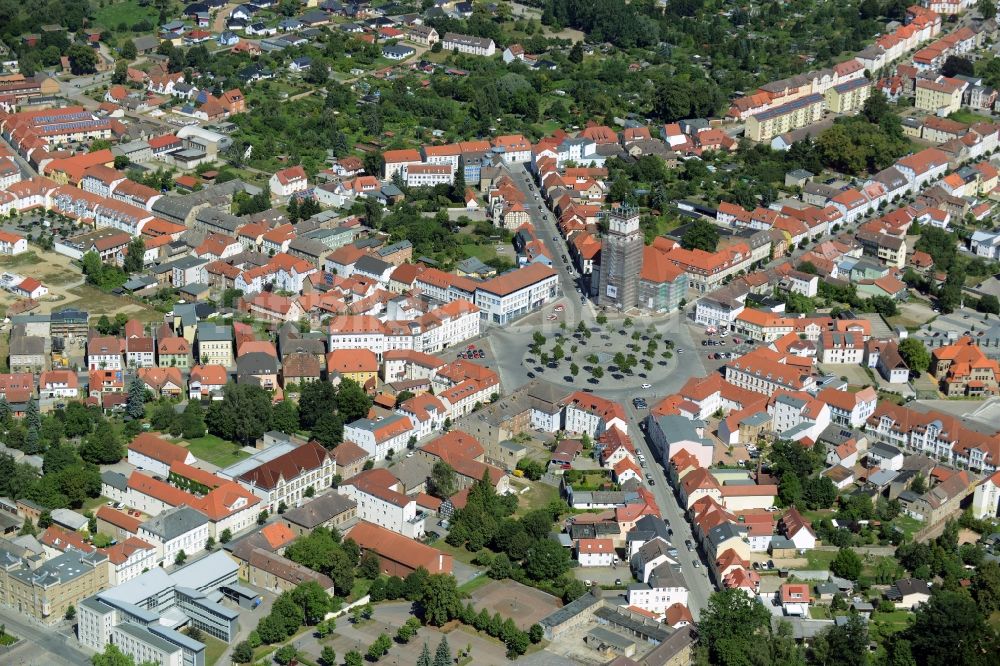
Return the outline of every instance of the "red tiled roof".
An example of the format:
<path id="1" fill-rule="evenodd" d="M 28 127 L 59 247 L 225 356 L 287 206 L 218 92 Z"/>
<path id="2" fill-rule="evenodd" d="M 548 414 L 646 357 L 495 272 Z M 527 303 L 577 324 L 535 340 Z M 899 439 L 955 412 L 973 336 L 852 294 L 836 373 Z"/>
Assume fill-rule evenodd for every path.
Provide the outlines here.
<path id="1" fill-rule="evenodd" d="M 411 569 L 424 568 L 430 573 L 452 573 L 452 556 L 371 523 L 360 521 L 346 536 L 356 542 L 363 551 L 371 550 L 382 558 L 397 562 Z"/>
<path id="2" fill-rule="evenodd" d="M 190 454 L 187 449 L 162 439 L 153 433 L 139 433 L 128 447 L 131 450 L 168 465 L 178 462 L 185 463 Z"/>

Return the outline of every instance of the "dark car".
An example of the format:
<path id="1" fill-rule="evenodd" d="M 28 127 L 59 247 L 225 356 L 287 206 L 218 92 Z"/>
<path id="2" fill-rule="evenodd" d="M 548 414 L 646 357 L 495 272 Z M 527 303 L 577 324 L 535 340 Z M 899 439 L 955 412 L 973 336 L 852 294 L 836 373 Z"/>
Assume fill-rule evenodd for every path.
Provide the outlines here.
<path id="1" fill-rule="evenodd" d="M 425 539 L 430 542 L 436 541 L 440 538 L 440 534 L 435 531 L 429 531 L 425 533 Z"/>
<path id="2" fill-rule="evenodd" d="M 530 372 L 530 370 L 527 374 L 527 377 L 530 379 L 534 379 L 536 376 L 534 372 Z"/>

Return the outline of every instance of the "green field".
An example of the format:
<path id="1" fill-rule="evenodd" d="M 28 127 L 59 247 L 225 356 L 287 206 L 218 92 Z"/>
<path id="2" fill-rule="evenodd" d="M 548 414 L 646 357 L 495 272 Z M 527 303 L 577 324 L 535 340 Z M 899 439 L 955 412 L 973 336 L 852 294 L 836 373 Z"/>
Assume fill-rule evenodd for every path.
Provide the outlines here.
<path id="1" fill-rule="evenodd" d="M 519 484 L 530 486 L 531 490 L 523 494 L 518 494 L 518 507 L 515 512 L 515 516 L 521 516 L 532 510 L 543 508 L 553 501 L 559 499 L 559 488 L 540 482 L 534 482 L 523 479 L 519 479 L 516 483 L 512 483 L 512 489 L 518 489 Z"/>
<path id="2" fill-rule="evenodd" d="M 0 266 L 7 268 L 13 268 L 21 266 L 32 265 L 40 263 L 40 259 L 34 251 L 28 251 L 17 255 L 0 257 Z"/>
<path id="3" fill-rule="evenodd" d="M 812 570 L 828 570 L 830 563 L 837 557 L 837 551 L 822 551 L 812 550 L 806 553 L 807 565 L 807 569 Z"/>
<path id="4" fill-rule="evenodd" d="M 909 627 L 910 621 L 913 616 L 909 611 L 901 610 L 898 610 L 888 613 L 877 612 L 873 613 L 869 623 L 870 632 L 874 641 L 878 641 L 890 635 L 904 630 Z"/>
<path id="5" fill-rule="evenodd" d="M 973 113 L 967 109 L 963 109 L 949 114 L 948 118 L 962 123 L 971 124 L 982 122 L 990 123 L 992 121 L 990 117 Z"/>
<path id="6" fill-rule="evenodd" d="M 140 6 L 138 0 L 122 0 L 105 6 L 96 11 L 95 22 L 99 25 L 109 30 L 118 30 L 118 26 L 123 23 L 130 28 L 135 24 L 145 19 L 153 26 L 157 25 L 159 14 L 152 5 L 145 7 Z"/>
<path id="7" fill-rule="evenodd" d="M 465 243 L 460 246 L 463 253 L 470 257 L 475 257 L 484 262 L 496 258 L 497 254 L 494 245 L 490 244 L 486 244 L 482 245 L 473 243 Z"/>
<path id="8" fill-rule="evenodd" d="M 221 467 L 226 467 L 248 457 L 248 454 L 240 450 L 236 444 L 227 441 L 213 435 L 207 435 L 198 439 L 187 440 L 187 448 L 197 458 Z M 184 445 L 183 441 L 179 444 Z"/>

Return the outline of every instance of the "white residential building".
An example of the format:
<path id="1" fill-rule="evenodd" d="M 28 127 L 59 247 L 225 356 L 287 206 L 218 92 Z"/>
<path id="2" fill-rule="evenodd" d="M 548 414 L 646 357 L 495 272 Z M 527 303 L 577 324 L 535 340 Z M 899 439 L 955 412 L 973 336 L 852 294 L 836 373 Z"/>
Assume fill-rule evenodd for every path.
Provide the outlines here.
<path id="1" fill-rule="evenodd" d="M 360 419 L 344 426 L 344 440 L 354 442 L 367 452 L 377 462 L 384 460 L 388 451 L 399 452 L 404 450 L 410 437 L 413 433 L 412 425 L 408 417 L 401 414 L 394 414 L 378 420 Z"/>
<path id="2" fill-rule="evenodd" d="M 200 512 L 186 506 L 179 506 L 159 514 L 141 524 L 138 530 L 138 538 L 154 546 L 157 550 L 158 561 L 166 565 L 173 564 L 180 551 L 190 556 L 204 550 L 210 534 L 210 527 L 208 518 Z"/>
<path id="3" fill-rule="evenodd" d="M 489 57 L 494 55 L 496 51 L 495 43 L 492 39 L 477 37 L 450 32 L 445 34 L 441 43 L 443 51 L 447 52 L 456 51 L 463 54 Z"/>
<path id="4" fill-rule="evenodd" d="M 580 567 L 608 567 L 617 562 L 618 560 L 613 540 L 602 538 L 592 538 L 588 539 L 582 539 L 577 542 L 577 559 Z"/>
<path id="5" fill-rule="evenodd" d="M 338 490 L 340 494 L 348 496 L 357 503 L 357 518 L 372 523 L 412 539 L 421 539 L 424 535 L 424 513 L 417 508 L 416 500 L 402 493 L 403 486 L 393 474 L 385 469 L 380 468 L 364 471 L 342 483 Z"/>
<path id="6" fill-rule="evenodd" d="M 521 316 L 538 309 L 558 297 L 558 273 L 552 268 L 540 263 L 534 263 L 485 281 L 477 286 L 475 294 L 475 305 L 480 308 L 482 318 L 494 324 L 503 326 Z"/>

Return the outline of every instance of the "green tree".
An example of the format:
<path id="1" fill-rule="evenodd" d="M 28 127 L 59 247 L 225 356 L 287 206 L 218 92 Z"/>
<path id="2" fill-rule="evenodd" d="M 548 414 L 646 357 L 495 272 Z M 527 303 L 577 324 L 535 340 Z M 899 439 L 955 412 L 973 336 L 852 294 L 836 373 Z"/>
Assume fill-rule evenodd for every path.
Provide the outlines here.
<path id="1" fill-rule="evenodd" d="M 429 576 L 424 584 L 419 605 L 419 610 L 425 623 L 435 626 L 441 626 L 457 616 L 461 609 L 461 594 L 458 590 L 454 576 L 447 574 L 435 574 Z"/>
<path id="2" fill-rule="evenodd" d="M 292 645 L 284 645 L 277 650 L 274 655 L 274 661 L 284 666 L 290 663 L 298 657 L 298 650 Z"/>
<path id="3" fill-rule="evenodd" d="M 433 666 L 449 666 L 453 663 L 452 658 L 452 654 L 446 636 L 443 636 L 436 650 L 433 662 Z"/>
<path id="4" fill-rule="evenodd" d="M 712 223 L 699 219 L 691 223 L 685 231 L 681 239 L 681 246 L 686 249 L 699 249 L 709 252 L 715 252 L 719 239 L 719 234 L 717 229 Z"/>
<path id="5" fill-rule="evenodd" d="M 513 569 L 509 558 L 506 553 L 498 553 L 491 563 L 488 574 L 492 579 L 501 580 L 511 577 Z"/>
<path id="6" fill-rule="evenodd" d="M 407 644 L 415 636 L 420 625 L 419 621 L 415 618 L 411 617 L 397 630 L 396 638 L 400 643 Z"/>
<path id="7" fill-rule="evenodd" d="M 857 614 L 848 616 L 847 624 L 832 627 L 820 633 L 813 642 L 813 662 L 825 666 L 865 666 L 869 663 L 868 636 L 867 625 Z"/>
<path id="8" fill-rule="evenodd" d="M 184 550 L 180 550 L 175 557 L 174 564 L 179 565 L 186 563 L 187 556 Z"/>
<path id="9" fill-rule="evenodd" d="M 233 662 L 239 664 L 249 664 L 253 659 L 253 649 L 247 641 L 241 641 L 234 646 L 231 656 Z"/>
<path id="10" fill-rule="evenodd" d="M 422 648 L 421 653 L 416 663 L 416 666 L 432 666 L 432 661 L 428 645 L 425 641 Z"/>
<path id="11" fill-rule="evenodd" d="M 910 369 L 921 373 L 925 372 L 929 368 L 931 359 L 929 352 L 923 342 L 918 339 L 910 337 L 900 342 L 898 346 L 899 354 Z"/>
<path id="12" fill-rule="evenodd" d="M 96 464 L 111 464 L 119 462 L 125 455 L 125 450 L 114 427 L 107 427 L 99 428 L 89 435 L 79 449 L 80 456 L 85 461 Z"/>
<path id="13" fill-rule="evenodd" d="M 529 550 L 525 563 L 525 573 L 533 580 L 554 580 L 560 577 L 569 567 L 569 556 L 566 550 L 552 539 L 544 538 L 537 541 Z"/>
<path id="14" fill-rule="evenodd" d="M 320 660 L 323 662 L 324 666 L 337 666 L 336 653 L 333 647 L 326 645 L 323 648 L 320 654 Z"/>
<path id="15" fill-rule="evenodd" d="M 258 385 L 228 383 L 223 390 L 223 400 L 213 402 L 206 417 L 206 424 L 210 432 L 224 439 L 233 440 L 244 446 L 254 444 L 271 426 L 272 407 L 270 395 Z"/>
<path id="16" fill-rule="evenodd" d="M 116 645 L 110 643 L 106 645 L 103 653 L 91 656 L 91 663 L 95 666 L 134 666 L 134 660 L 129 656 L 121 652 Z"/>
<path id="17" fill-rule="evenodd" d="M 272 427 L 273 429 L 286 434 L 293 434 L 299 429 L 299 415 L 297 406 L 292 400 L 283 400 L 274 406 L 272 413 Z"/>
<path id="18" fill-rule="evenodd" d="M 362 656 L 359 652 L 355 650 L 351 650 L 345 654 L 345 660 L 344 662 L 345 666 L 363 666 L 364 661 Z"/>
<path id="19" fill-rule="evenodd" d="M 971 596 L 965 591 L 940 590 L 932 594 L 928 602 L 917 610 L 915 621 L 902 635 L 910 642 L 912 655 L 920 666 L 943 666 L 958 664 L 973 666 L 985 666 L 996 662 L 997 651 L 1000 647 L 995 631 L 989 626 Z"/>
<path id="20" fill-rule="evenodd" d="M 828 508 L 832 506 L 837 496 L 837 490 L 831 479 L 825 476 L 808 478 L 803 485 L 802 490 L 802 497 L 807 508 L 811 510 Z"/>
<path id="21" fill-rule="evenodd" d="M 124 260 L 123 268 L 126 273 L 133 274 L 142 271 L 144 267 L 145 244 L 142 236 L 136 236 L 127 246 L 127 253 Z"/>
<path id="22" fill-rule="evenodd" d="M 971 592 L 982 614 L 987 617 L 1000 609 L 1000 564 L 993 560 L 983 562 L 977 567 L 975 575 L 972 580 Z"/>
<path id="23" fill-rule="evenodd" d="M 976 310 L 983 313 L 996 314 L 1000 314 L 1000 300 L 996 295 L 988 294 L 982 297 L 978 302 L 976 306 Z"/>
<path id="24" fill-rule="evenodd" d="M 767 653 L 767 642 L 761 639 L 770 636 L 770 614 L 756 598 L 750 597 L 738 589 L 730 589 L 712 594 L 699 622 L 699 644 L 706 653 L 709 663 L 725 666 L 731 666 L 770 662 Z"/>
<path id="25" fill-rule="evenodd" d="M 361 557 L 359 565 L 359 575 L 364 578 L 374 580 L 379 577 L 381 570 L 381 563 L 379 555 L 373 551 L 369 550 Z"/>
<path id="26" fill-rule="evenodd" d="M 134 60 L 138 54 L 134 41 L 131 39 L 126 39 L 120 48 L 121 55 L 125 60 L 130 61 Z"/>
<path id="27" fill-rule="evenodd" d="M 443 460 L 438 460 L 434 465 L 431 471 L 431 475 L 429 481 L 429 490 L 431 494 L 441 499 L 448 499 L 457 492 L 457 476 L 453 467 Z"/>
<path id="28" fill-rule="evenodd" d="M 128 400 L 126 404 L 126 413 L 129 418 L 134 419 L 141 419 L 145 413 L 145 386 L 143 382 L 136 373 L 130 382 L 128 393 Z"/>
<path id="29" fill-rule="evenodd" d="M 80 44 L 74 44 L 68 49 L 67 54 L 70 64 L 71 71 L 75 76 L 96 73 L 97 57 L 94 51 L 91 47 Z"/>
<path id="30" fill-rule="evenodd" d="M 332 601 L 330 597 L 320 585 L 312 580 L 298 585 L 292 592 L 292 599 L 302 608 L 305 624 L 310 625 L 315 625 L 322 620 L 331 609 Z"/>
<path id="31" fill-rule="evenodd" d="M 862 563 L 860 558 L 854 550 L 844 547 L 839 550 L 835 559 L 831 562 L 830 567 L 831 572 L 838 576 L 854 581 L 857 581 L 860 576 L 862 568 Z"/>
<path id="32" fill-rule="evenodd" d="M 179 428 L 181 434 L 184 438 L 189 440 L 204 437 L 206 432 L 205 417 L 205 411 L 200 400 L 192 400 L 187 403 L 184 410 L 175 423 Z M 175 429 L 172 424 L 171 430 Z"/>
<path id="33" fill-rule="evenodd" d="M 387 654 L 392 645 L 392 641 L 388 634 L 382 633 L 376 638 L 374 643 L 369 648 L 367 654 L 368 659 L 372 661 L 379 661 L 381 657 Z"/>

